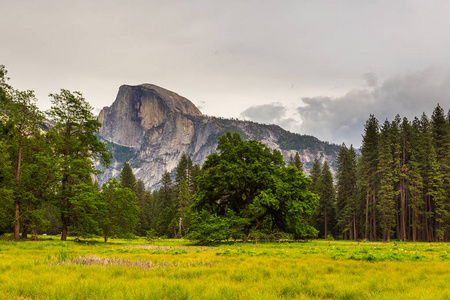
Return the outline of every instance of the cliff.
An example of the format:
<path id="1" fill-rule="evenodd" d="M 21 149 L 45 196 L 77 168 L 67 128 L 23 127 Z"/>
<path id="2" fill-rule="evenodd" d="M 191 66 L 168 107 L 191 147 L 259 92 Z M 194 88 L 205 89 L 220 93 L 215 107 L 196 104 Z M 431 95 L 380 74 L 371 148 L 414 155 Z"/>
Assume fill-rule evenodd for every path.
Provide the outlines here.
<path id="1" fill-rule="evenodd" d="M 116 100 L 110 107 L 103 108 L 98 117 L 102 125 L 100 136 L 106 141 L 114 156 L 114 161 L 110 168 L 105 171 L 101 178 L 102 182 L 119 174 L 124 162 L 128 162 L 132 168 L 136 177 L 144 181 L 147 188 L 153 189 L 158 187 L 162 175 L 165 170 L 171 171 L 175 169 L 183 152 L 190 156 L 194 163 L 202 164 L 208 155 L 214 152 L 217 145 L 218 138 L 227 131 L 240 133 L 242 138 L 259 140 L 271 148 L 280 150 L 287 161 L 290 155 L 298 151 L 307 171 L 316 157 L 322 161 L 327 159 L 333 166 L 339 147 L 322 142 L 315 137 L 291 133 L 275 125 L 265 125 L 252 122 L 211 117 L 204 116 L 192 102 L 171 91 L 149 84 L 144 84 L 137 86 L 124 85 L 120 87 Z"/>

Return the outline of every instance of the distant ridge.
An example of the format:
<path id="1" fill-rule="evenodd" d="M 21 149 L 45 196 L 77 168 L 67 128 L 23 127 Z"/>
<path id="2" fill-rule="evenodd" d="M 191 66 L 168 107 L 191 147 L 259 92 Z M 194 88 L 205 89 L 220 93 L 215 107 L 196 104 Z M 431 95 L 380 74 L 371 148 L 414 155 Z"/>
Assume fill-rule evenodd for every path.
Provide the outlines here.
<path id="1" fill-rule="evenodd" d="M 290 155 L 298 151 L 307 171 L 314 159 L 327 160 L 333 166 L 340 146 L 323 142 L 312 136 L 296 134 L 287 131 L 276 125 L 266 125 L 253 122 L 204 116 L 196 106 L 189 100 L 169 90 L 150 84 L 143 84 L 138 86 L 122 85 L 113 104 L 102 109 L 98 118 L 102 125 L 100 135 L 108 144 L 114 156 L 113 164 L 101 177 L 102 182 L 119 174 L 124 162 L 129 162 L 136 176 L 145 182 L 147 188 L 152 189 L 159 187 L 161 177 L 165 170 L 174 171 L 183 152 L 192 158 L 193 162 L 202 164 L 208 155 L 215 151 L 218 139 L 221 135 L 228 131 L 240 133 L 243 139 L 254 139 L 262 142 L 271 148 L 280 150 L 287 161 Z"/>

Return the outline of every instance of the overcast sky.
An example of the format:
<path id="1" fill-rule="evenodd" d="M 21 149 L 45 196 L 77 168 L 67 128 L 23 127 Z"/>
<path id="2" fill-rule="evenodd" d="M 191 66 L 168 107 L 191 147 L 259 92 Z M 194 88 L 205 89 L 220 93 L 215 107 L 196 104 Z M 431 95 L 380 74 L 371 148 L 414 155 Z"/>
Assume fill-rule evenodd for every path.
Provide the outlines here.
<path id="1" fill-rule="evenodd" d="M 372 112 L 381 122 L 398 114 L 410 117 L 426 112 L 429 116 L 438 102 L 447 111 L 450 107 L 450 1 L 266 1 L 260 0 L 228 1 L 165 1 L 134 0 L 122 1 L 0 0 L 0 63 L 5 65 L 14 88 L 35 90 L 41 109 L 50 108 L 48 94 L 57 92 L 62 88 L 80 91 L 97 110 L 113 103 L 120 85 L 150 83 L 169 89 L 189 99 L 208 115 L 244 118 L 260 122 L 278 124 L 286 129 L 336 143 L 360 145 L 363 125 Z"/>

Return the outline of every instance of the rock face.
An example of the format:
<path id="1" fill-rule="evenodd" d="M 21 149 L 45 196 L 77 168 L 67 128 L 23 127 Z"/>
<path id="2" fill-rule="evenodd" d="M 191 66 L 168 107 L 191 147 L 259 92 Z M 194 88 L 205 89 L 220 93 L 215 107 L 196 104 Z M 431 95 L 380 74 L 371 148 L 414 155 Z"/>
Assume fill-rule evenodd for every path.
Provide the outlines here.
<path id="1" fill-rule="evenodd" d="M 98 117 L 102 125 L 100 133 L 100 137 L 106 141 L 114 156 L 114 162 L 101 177 L 102 182 L 119 174 L 124 162 L 128 162 L 132 168 L 136 177 L 144 181 L 148 189 L 159 188 L 161 176 L 165 170 L 172 171 L 176 168 L 183 152 L 192 158 L 193 162 L 201 165 L 205 160 L 207 156 L 215 151 L 219 137 L 227 131 L 240 133 L 243 139 L 254 139 L 262 142 L 272 149 L 280 150 L 287 161 L 290 155 L 298 151 L 307 171 L 316 157 L 323 162 L 326 158 L 333 166 L 339 147 L 322 142 L 315 137 L 295 134 L 286 131 L 275 125 L 264 125 L 246 121 L 234 120 L 203 116 L 201 112 L 189 100 L 163 88 L 148 84 L 137 86 L 121 86 L 115 101 L 110 107 L 103 108 Z"/>

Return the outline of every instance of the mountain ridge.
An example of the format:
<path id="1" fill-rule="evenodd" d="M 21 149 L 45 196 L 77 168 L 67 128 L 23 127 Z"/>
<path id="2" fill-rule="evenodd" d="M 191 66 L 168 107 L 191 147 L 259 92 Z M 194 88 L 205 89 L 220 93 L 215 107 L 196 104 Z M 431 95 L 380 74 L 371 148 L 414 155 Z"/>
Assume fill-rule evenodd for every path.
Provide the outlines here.
<path id="1" fill-rule="evenodd" d="M 147 188 L 154 189 L 159 187 L 159 182 L 165 169 L 170 172 L 175 169 L 183 151 L 190 157 L 194 163 L 203 164 L 207 156 L 215 151 L 219 137 L 228 131 L 239 133 L 244 140 L 254 139 L 262 142 L 272 149 L 280 150 L 286 160 L 298 151 L 305 165 L 305 170 L 309 169 L 314 158 L 334 164 L 339 146 L 322 141 L 312 136 L 288 132 L 277 125 L 260 124 L 250 121 L 207 116 L 203 115 L 197 107 L 189 100 L 173 92 L 151 84 L 143 84 L 138 86 L 122 85 L 113 104 L 103 108 L 99 115 L 99 120 L 102 125 L 99 136 L 107 142 L 114 156 L 113 163 L 100 178 L 102 183 L 110 177 L 117 177 L 124 162 L 129 162 L 137 178 L 143 180 Z"/>

